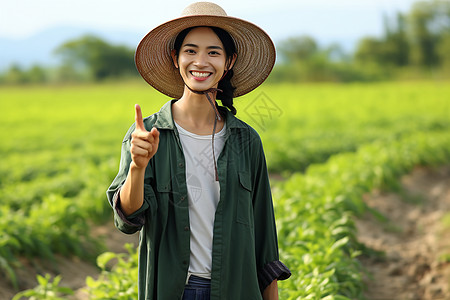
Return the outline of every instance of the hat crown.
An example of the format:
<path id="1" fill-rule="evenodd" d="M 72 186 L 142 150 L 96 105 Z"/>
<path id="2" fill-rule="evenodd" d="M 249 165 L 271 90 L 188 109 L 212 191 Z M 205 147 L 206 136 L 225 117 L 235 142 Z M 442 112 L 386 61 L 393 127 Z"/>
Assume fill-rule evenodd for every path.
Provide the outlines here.
<path id="1" fill-rule="evenodd" d="M 203 15 L 226 16 L 228 16 L 227 15 L 224 9 L 223 9 L 218 5 L 214 3 L 208 2 L 196 2 L 186 7 L 183 11 L 181 15 L 183 17 L 187 16 L 202 15 Z"/>

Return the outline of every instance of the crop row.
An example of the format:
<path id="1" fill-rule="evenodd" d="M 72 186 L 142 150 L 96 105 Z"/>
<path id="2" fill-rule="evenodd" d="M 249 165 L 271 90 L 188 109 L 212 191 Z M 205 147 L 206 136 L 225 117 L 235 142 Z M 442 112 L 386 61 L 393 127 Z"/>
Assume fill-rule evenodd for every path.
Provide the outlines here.
<path id="1" fill-rule="evenodd" d="M 22 256 L 32 261 L 36 258 L 44 258 L 51 261 L 56 253 L 67 255 L 75 255 L 85 258 L 93 258 L 104 249 L 101 240 L 95 239 L 91 236 L 91 226 L 102 224 L 110 218 L 111 211 L 105 197 L 105 188 L 115 172 L 115 161 L 110 159 L 98 164 L 87 164 L 83 167 L 72 166 L 66 170 L 58 170 L 56 175 L 48 177 L 40 175 L 29 181 L 23 181 L 10 185 L 6 185 L 0 189 L 0 196 L 2 200 L 0 207 L 0 272 L 6 272 L 10 281 L 17 285 L 14 269 L 20 266 L 19 261 Z"/>
<path id="2" fill-rule="evenodd" d="M 371 85 L 318 85 L 293 87 L 289 85 L 279 85 L 263 91 L 263 97 L 258 97 L 258 94 L 250 96 L 238 104 L 238 109 L 248 122 L 260 132 L 264 145 L 270 172 L 296 172 L 305 170 L 311 163 L 320 163 L 336 153 L 354 151 L 361 145 L 380 140 L 398 139 L 405 135 L 419 131 L 450 130 L 450 104 L 446 95 L 450 95 L 450 86 L 443 83 L 420 83 L 383 83 Z"/>
<path id="3" fill-rule="evenodd" d="M 356 259 L 362 249 L 355 237 L 355 229 L 352 216 L 362 214 L 367 208 L 362 199 L 363 194 L 368 193 L 375 188 L 397 188 L 400 176 L 411 171 L 417 165 L 435 166 L 450 163 L 450 132 L 438 132 L 428 133 L 415 133 L 394 141 L 377 142 L 361 146 L 355 153 L 341 153 L 334 156 L 326 163 L 311 166 L 305 174 L 297 174 L 281 185 L 276 195 L 276 206 L 281 254 L 293 271 L 292 279 L 283 284 L 284 299 L 322 299 L 328 296 L 344 296 L 350 299 L 361 297 L 362 288 L 361 271 Z"/>

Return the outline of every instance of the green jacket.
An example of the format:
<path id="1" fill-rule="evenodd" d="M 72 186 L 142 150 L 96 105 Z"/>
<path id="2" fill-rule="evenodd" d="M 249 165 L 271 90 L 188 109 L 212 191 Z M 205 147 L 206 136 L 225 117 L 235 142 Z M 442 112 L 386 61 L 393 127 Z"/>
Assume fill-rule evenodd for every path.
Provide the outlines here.
<path id="1" fill-rule="evenodd" d="M 262 290 L 275 279 L 283 280 L 290 276 L 290 272 L 279 260 L 276 229 L 271 193 L 263 148 L 258 134 L 248 125 L 238 119 L 225 108 L 220 107 L 226 118 L 226 129 L 225 144 L 217 163 L 220 186 L 220 199 L 216 210 L 213 235 L 211 287 L 211 299 L 262 299 Z M 182 146 L 172 116 L 171 105 L 176 99 L 165 104 L 160 111 L 144 119 L 144 124 L 148 131 L 155 126 L 160 132 L 160 140 L 157 153 L 150 161 L 145 173 L 144 202 L 142 208 L 126 218 L 120 208 L 119 192 L 126 179 L 131 160 L 130 151 L 131 134 L 135 128 L 135 124 L 130 128 L 123 140 L 119 172 L 107 192 L 108 199 L 113 207 L 115 224 L 118 229 L 127 234 L 132 234 L 140 230 L 139 265 L 139 299 L 172 300 L 181 298 L 185 284 L 189 265 L 190 251 L 189 211 L 188 206 L 185 163 Z"/>

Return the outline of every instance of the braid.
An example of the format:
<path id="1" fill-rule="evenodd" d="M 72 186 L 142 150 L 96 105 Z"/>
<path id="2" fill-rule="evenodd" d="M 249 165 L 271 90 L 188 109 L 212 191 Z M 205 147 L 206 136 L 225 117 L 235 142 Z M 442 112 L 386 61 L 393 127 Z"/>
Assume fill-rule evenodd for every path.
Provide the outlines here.
<path id="1" fill-rule="evenodd" d="M 222 90 L 222 92 L 218 91 L 217 94 L 216 98 L 221 100 L 223 105 L 229 108 L 233 115 L 236 115 L 237 111 L 235 107 L 233 105 L 233 95 L 235 88 L 231 83 L 231 79 L 233 75 L 233 71 L 232 69 L 227 72 L 227 73 L 224 78 L 220 81 L 218 85 L 218 89 Z"/>

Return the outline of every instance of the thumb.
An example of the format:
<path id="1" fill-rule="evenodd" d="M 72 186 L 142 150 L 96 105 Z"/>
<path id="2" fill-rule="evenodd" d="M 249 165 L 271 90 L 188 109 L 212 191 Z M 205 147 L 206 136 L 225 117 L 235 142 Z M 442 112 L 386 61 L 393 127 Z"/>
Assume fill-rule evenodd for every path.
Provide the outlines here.
<path id="1" fill-rule="evenodd" d="M 135 106 L 135 115 L 136 129 L 137 129 L 141 130 L 146 131 L 145 127 L 144 127 L 142 115 L 141 108 L 137 103 Z"/>
<path id="2" fill-rule="evenodd" d="M 160 143 L 159 142 L 159 138 L 160 132 L 158 131 L 156 127 L 153 127 L 151 131 L 151 133 L 153 136 L 156 144 Z"/>

